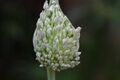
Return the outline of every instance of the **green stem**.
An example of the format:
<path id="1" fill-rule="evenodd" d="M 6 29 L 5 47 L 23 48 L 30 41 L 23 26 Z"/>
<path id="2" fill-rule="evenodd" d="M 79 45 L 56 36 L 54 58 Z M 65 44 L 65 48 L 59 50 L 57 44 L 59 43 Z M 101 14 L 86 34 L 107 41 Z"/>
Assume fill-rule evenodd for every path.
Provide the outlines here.
<path id="1" fill-rule="evenodd" d="M 55 71 L 48 67 L 47 70 L 47 74 L 48 80 L 55 80 Z"/>

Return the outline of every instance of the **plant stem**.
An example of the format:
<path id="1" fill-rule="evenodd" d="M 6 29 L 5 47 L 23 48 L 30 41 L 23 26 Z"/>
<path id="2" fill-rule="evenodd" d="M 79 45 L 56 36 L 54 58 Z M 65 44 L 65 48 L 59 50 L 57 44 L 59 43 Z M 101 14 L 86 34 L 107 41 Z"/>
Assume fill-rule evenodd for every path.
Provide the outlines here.
<path id="1" fill-rule="evenodd" d="M 55 71 L 48 67 L 47 70 L 47 74 L 48 80 L 55 80 Z"/>

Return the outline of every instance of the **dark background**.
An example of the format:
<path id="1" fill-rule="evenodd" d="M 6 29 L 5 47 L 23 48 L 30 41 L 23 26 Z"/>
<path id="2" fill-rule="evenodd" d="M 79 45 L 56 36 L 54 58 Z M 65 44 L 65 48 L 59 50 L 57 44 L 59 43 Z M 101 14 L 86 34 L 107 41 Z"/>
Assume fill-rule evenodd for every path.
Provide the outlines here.
<path id="1" fill-rule="evenodd" d="M 82 27 L 80 43 L 80 51 L 82 52 L 81 57 L 81 64 L 73 69 L 70 69 L 59 72 L 56 76 L 56 80 L 120 80 L 120 0 L 60 0 L 61 7 L 63 11 L 68 17 L 76 28 L 78 25 Z M 46 73 L 46 69 L 44 68 L 39 68 L 39 62 L 35 60 L 35 54 L 33 50 L 32 41 L 33 33 L 36 27 L 36 22 L 39 16 L 39 14 L 42 10 L 42 5 L 43 7 L 44 0 L 0 0 L 0 80 L 47 80 Z"/>

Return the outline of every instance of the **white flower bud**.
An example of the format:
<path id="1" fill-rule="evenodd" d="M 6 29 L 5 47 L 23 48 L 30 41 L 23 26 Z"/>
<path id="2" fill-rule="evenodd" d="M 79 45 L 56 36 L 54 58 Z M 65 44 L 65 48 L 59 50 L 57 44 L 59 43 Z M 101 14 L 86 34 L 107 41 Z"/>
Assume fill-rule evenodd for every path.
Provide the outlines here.
<path id="1" fill-rule="evenodd" d="M 80 57 L 79 56 L 75 58 L 76 61 L 80 60 Z"/>
<path id="2" fill-rule="evenodd" d="M 40 67 L 43 67 L 43 64 L 41 64 Z"/>
<path id="3" fill-rule="evenodd" d="M 41 54 L 42 53 L 37 52 L 36 55 L 36 56 L 40 58 Z"/>
<path id="4" fill-rule="evenodd" d="M 46 16 L 43 11 L 42 13 L 41 11 L 40 16 L 41 21 L 44 21 L 46 17 Z"/>
<path id="5" fill-rule="evenodd" d="M 49 8 L 50 11 L 52 12 L 54 10 L 54 6 L 52 4 Z"/>
<path id="6" fill-rule="evenodd" d="M 79 56 L 81 53 L 82 52 L 76 52 L 76 56 Z"/>
<path id="7" fill-rule="evenodd" d="M 41 27 L 42 28 L 43 27 L 43 23 L 39 18 L 37 22 L 37 26 L 38 28 Z"/>
<path id="8" fill-rule="evenodd" d="M 77 27 L 77 29 L 75 29 L 75 36 L 78 40 L 80 37 L 80 33 L 81 27 Z"/>
<path id="9" fill-rule="evenodd" d="M 47 29 L 47 34 L 49 38 L 51 35 L 51 31 L 52 31 L 51 27 Z"/>
<path id="10" fill-rule="evenodd" d="M 55 17 L 54 22 L 56 23 L 60 23 L 64 20 L 62 18 L 58 16 L 59 17 Z"/>

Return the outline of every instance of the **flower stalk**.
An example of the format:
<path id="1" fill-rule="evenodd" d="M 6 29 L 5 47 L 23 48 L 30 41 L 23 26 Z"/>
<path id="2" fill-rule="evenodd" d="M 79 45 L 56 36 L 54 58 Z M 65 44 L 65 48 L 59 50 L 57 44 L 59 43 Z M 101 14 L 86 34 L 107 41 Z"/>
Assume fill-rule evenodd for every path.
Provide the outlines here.
<path id="1" fill-rule="evenodd" d="M 47 68 L 47 76 L 48 80 L 55 80 L 55 71 L 51 69 L 48 67 Z"/>

